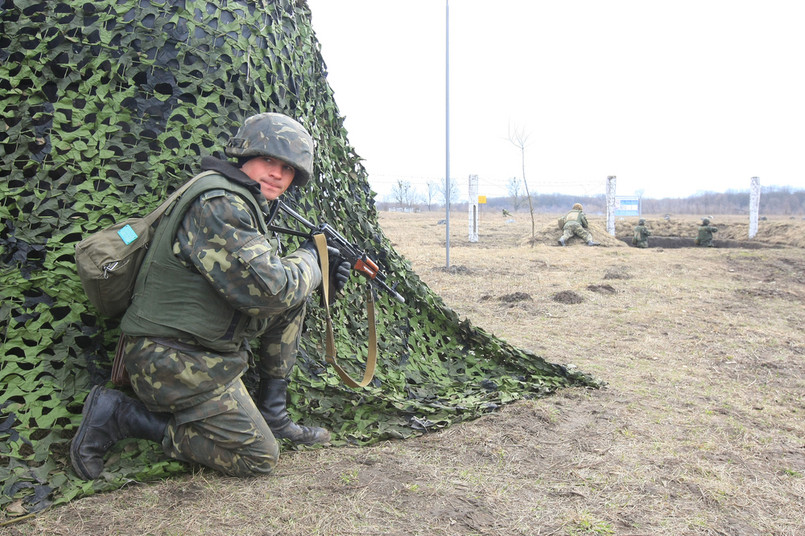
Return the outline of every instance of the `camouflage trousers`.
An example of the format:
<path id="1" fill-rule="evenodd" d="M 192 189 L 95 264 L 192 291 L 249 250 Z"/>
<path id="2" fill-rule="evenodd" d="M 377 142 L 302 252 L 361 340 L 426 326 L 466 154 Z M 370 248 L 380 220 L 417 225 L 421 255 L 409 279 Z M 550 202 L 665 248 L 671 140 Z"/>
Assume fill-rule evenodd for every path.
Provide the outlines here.
<path id="1" fill-rule="evenodd" d="M 125 347 L 126 367 L 135 393 L 151 412 L 172 414 L 162 445 L 167 455 L 177 459 L 202 464 L 234 477 L 270 472 L 278 461 L 279 445 L 240 378 L 249 365 L 250 348 L 224 354 L 188 344 L 186 341 L 144 337 L 128 337 Z M 288 310 L 271 318 L 260 340 L 256 366 L 260 376 L 270 378 L 287 378 L 295 364 L 305 313 L 304 301 L 300 306 Z"/>
<path id="2" fill-rule="evenodd" d="M 197 463 L 213 468 L 227 475 L 243 477 L 270 473 L 276 465 L 279 457 L 279 446 L 263 416 L 259 411 L 242 381 L 238 378 L 220 394 L 196 406 L 174 413 L 167 427 L 162 446 L 166 453 L 174 459 Z"/>
<path id="3" fill-rule="evenodd" d="M 299 306 L 290 309 L 269 319 L 267 327 L 260 339 L 260 344 L 257 353 L 256 365 L 260 378 L 287 378 L 295 365 L 306 311 L 306 303 L 302 302 Z"/>
<path id="4" fill-rule="evenodd" d="M 563 234 L 561 238 L 563 241 L 567 241 L 569 239 L 574 235 L 579 237 L 585 241 L 585 242 L 589 242 L 592 238 L 591 234 L 582 225 L 577 222 L 572 221 L 566 223 L 563 228 Z"/>

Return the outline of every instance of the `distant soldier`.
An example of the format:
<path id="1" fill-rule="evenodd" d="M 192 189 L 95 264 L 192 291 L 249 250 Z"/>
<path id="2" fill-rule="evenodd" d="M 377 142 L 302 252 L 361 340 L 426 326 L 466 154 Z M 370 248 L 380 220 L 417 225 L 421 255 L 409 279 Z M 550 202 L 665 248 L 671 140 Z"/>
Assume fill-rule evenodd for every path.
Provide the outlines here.
<path id="1" fill-rule="evenodd" d="M 714 247 L 713 242 L 713 234 L 719 230 L 715 226 L 711 226 L 709 218 L 705 218 L 702 221 L 702 225 L 698 229 L 698 235 L 695 241 L 695 245 L 702 247 Z"/>
<path id="2" fill-rule="evenodd" d="M 645 220 L 641 218 L 638 223 L 638 225 L 634 227 L 634 233 L 632 241 L 632 244 L 640 248 L 647 248 L 648 246 L 647 240 L 651 233 L 645 226 Z"/>
<path id="3" fill-rule="evenodd" d="M 558 241 L 561 246 L 565 246 L 568 239 L 575 235 L 584 240 L 588 246 L 594 246 L 600 244 L 593 241 L 591 233 L 588 230 L 588 222 L 586 216 L 583 212 L 583 206 L 579 203 L 575 203 L 569 213 L 559 220 L 561 229 L 563 230 L 563 235 Z"/>

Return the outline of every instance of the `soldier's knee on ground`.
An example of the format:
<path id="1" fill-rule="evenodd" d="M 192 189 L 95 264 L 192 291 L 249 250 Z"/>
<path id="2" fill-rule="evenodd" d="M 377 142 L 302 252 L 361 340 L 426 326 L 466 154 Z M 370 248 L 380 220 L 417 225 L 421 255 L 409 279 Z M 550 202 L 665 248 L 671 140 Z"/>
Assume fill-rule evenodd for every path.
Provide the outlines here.
<path id="1" fill-rule="evenodd" d="M 172 453 L 173 457 L 184 461 L 203 465 L 229 476 L 240 477 L 247 477 L 271 473 L 278 461 L 279 455 L 279 443 L 272 437 L 265 437 L 247 445 L 226 445 L 212 441 L 200 442 L 196 440 L 192 448 L 186 448 L 187 444 L 181 446 Z"/>
<path id="2" fill-rule="evenodd" d="M 251 453 L 247 455 L 238 456 L 230 466 L 229 468 L 232 472 L 227 472 L 230 476 L 245 477 L 270 474 L 277 465 L 279 454 L 279 450 L 272 452 L 267 452 L 261 455 L 256 453 Z"/>
<path id="3" fill-rule="evenodd" d="M 280 448 L 267 423 L 254 404 L 242 381 L 238 380 L 231 385 L 229 389 L 220 395 L 176 415 L 175 419 L 176 425 L 169 428 L 169 444 L 173 456 L 184 461 L 195 462 L 232 476 L 250 476 L 269 473 L 277 464 Z"/>

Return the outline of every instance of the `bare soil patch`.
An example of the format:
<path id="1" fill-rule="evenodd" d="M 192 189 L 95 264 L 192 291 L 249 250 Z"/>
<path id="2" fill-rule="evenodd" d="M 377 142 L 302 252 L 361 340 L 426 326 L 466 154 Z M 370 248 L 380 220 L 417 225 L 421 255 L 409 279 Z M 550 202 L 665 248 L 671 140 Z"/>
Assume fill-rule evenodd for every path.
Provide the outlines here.
<path id="1" fill-rule="evenodd" d="M 532 297 L 529 294 L 521 292 L 517 292 L 501 296 L 500 301 L 507 303 L 513 303 L 520 302 L 526 300 L 532 301 Z"/>
<path id="2" fill-rule="evenodd" d="M 584 298 L 576 292 L 568 290 L 558 292 L 552 296 L 553 301 L 564 304 L 578 304 L 583 302 Z"/>
<path id="3" fill-rule="evenodd" d="M 547 398 L 512 403 L 482 418 L 410 440 L 385 442 L 369 448 L 331 448 L 284 451 L 275 475 L 244 481 L 201 470 L 179 479 L 145 484 L 76 501 L 21 523 L 0 528 L 0 534 L 23 535 L 39 534 L 336 535 L 684 535 L 799 536 L 805 533 L 805 394 L 805 223 L 798 220 L 764 221 L 757 239 L 774 248 L 631 248 L 616 238 L 601 247 L 558 246 L 555 218 L 543 218 L 544 241 L 532 241 L 529 215 L 482 215 L 479 243 L 468 243 L 463 225 L 451 229 L 450 268 L 446 263 L 443 215 L 382 213 L 382 227 L 418 273 L 462 318 L 552 362 L 573 364 L 607 382 L 604 390 L 567 389 Z M 684 237 L 698 226 L 698 218 L 685 219 L 646 219 L 657 234 Z M 740 240 L 740 221 L 714 217 L 721 238 Z M 635 221 L 618 225 L 630 232 Z"/>
<path id="4" fill-rule="evenodd" d="M 591 291 L 600 293 L 605 294 L 612 294 L 616 292 L 615 288 L 608 284 L 604 284 L 600 285 L 588 285 L 587 289 Z"/>

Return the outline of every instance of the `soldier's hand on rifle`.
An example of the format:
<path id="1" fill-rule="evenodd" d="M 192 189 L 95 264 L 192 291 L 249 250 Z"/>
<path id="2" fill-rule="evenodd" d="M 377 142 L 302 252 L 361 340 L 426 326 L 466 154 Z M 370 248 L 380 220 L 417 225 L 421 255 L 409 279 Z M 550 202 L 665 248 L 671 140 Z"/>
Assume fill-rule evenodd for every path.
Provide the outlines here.
<path id="1" fill-rule="evenodd" d="M 334 293 L 340 292 L 346 284 L 350 276 L 351 268 L 350 263 L 341 257 L 339 250 L 336 248 L 328 246 L 329 267 L 330 287 Z"/>
<path id="2" fill-rule="evenodd" d="M 314 254 L 317 261 L 319 261 L 319 257 L 318 250 L 316 243 L 311 239 L 306 239 L 299 247 L 299 249 L 305 249 L 309 251 Z"/>
<path id="3" fill-rule="evenodd" d="M 371 259 L 364 250 L 357 245 L 349 241 L 330 225 L 326 223 L 316 225 L 306 219 L 280 200 L 276 200 L 280 209 L 313 233 L 325 235 L 328 243 L 336 243 L 339 257 L 338 262 L 330 258 L 330 274 L 328 274 L 334 293 L 343 289 L 349 276 L 350 270 L 354 270 L 367 279 L 374 287 L 382 290 L 401 303 L 405 303 L 405 298 L 392 287 L 386 283 L 386 277 L 376 262 Z M 269 225 L 269 230 L 293 235 L 310 237 L 310 234 L 288 228 Z M 315 243 L 309 238 L 300 246 L 318 255 Z"/>

